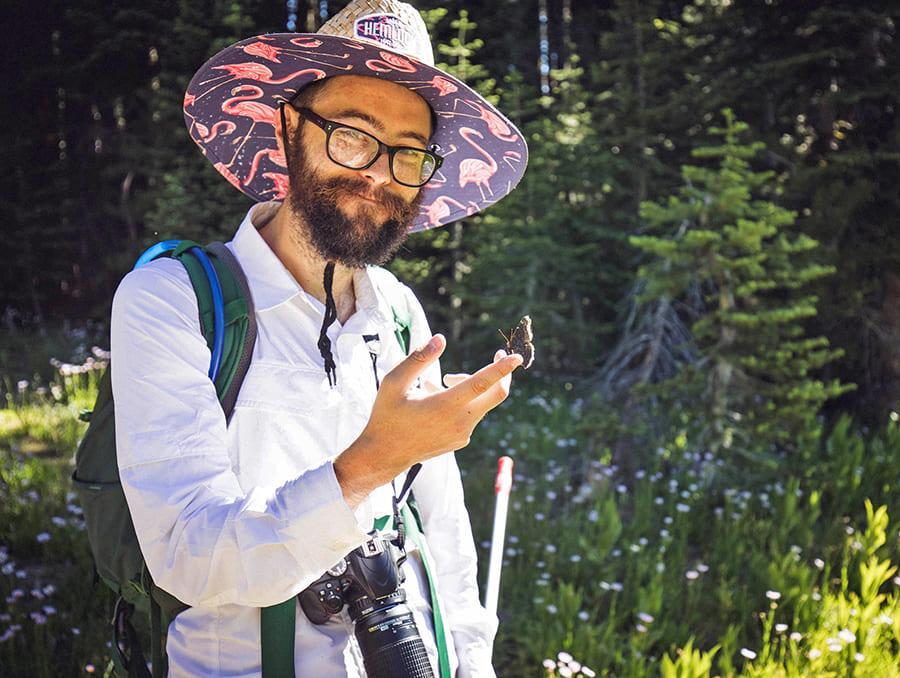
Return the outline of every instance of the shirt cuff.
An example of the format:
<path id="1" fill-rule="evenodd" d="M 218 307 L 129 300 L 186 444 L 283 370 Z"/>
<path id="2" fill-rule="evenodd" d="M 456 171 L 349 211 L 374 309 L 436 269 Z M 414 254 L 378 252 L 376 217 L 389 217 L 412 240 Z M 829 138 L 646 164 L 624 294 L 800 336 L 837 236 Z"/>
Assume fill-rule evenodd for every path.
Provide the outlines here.
<path id="1" fill-rule="evenodd" d="M 359 508 L 355 514 L 345 501 L 331 461 L 327 461 L 319 466 L 306 471 L 301 477 L 287 482 L 280 490 L 279 495 L 289 515 L 296 511 L 296 515 L 305 519 L 295 521 L 288 520 L 285 529 L 292 538 L 291 543 L 297 544 L 303 551 L 302 560 L 314 559 L 321 564 L 323 571 L 330 567 L 347 553 L 366 541 L 372 520 L 367 523 L 358 519 Z M 320 552 L 311 554 L 310 550 Z M 309 520 L 313 515 L 317 519 Z"/>

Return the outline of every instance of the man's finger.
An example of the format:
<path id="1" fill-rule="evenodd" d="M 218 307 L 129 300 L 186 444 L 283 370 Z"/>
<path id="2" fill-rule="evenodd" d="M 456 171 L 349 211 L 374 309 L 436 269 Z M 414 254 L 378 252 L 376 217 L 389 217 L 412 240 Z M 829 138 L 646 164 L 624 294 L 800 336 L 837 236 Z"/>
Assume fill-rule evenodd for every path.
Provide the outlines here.
<path id="1" fill-rule="evenodd" d="M 440 334 L 436 334 L 423 346 L 411 352 L 409 356 L 391 370 L 382 380 L 381 389 L 393 389 L 401 393 L 408 391 L 419 377 L 423 374 L 426 369 L 437 360 L 446 348 L 446 338 Z"/>
<path id="2" fill-rule="evenodd" d="M 501 382 L 513 372 L 522 362 L 522 357 L 517 354 L 512 354 L 501 358 L 456 383 L 447 390 L 447 397 L 454 399 L 458 406 L 464 406 L 483 396 L 487 396 L 486 411 L 500 402 L 506 397 L 508 389 L 508 381 L 503 388 Z"/>
<path id="3" fill-rule="evenodd" d="M 464 373 L 460 373 L 456 374 L 445 374 L 443 377 L 443 382 L 446 387 L 450 388 L 454 386 L 469 377 L 471 375 Z"/>

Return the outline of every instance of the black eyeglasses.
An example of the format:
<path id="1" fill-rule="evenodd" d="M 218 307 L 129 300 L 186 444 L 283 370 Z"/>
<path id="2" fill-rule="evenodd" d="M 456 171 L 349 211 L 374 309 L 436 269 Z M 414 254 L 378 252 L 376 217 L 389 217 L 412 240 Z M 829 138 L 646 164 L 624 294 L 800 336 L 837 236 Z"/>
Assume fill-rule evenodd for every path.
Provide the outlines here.
<path id="1" fill-rule="evenodd" d="M 351 126 L 326 120 L 307 108 L 294 108 L 302 116 L 325 131 L 326 135 L 326 152 L 331 161 L 348 169 L 361 170 L 372 166 L 383 153 L 388 153 L 391 176 L 397 183 L 411 187 L 421 187 L 428 183 L 442 163 L 443 159 L 432 151 L 406 146 L 389 146 L 370 134 Z"/>

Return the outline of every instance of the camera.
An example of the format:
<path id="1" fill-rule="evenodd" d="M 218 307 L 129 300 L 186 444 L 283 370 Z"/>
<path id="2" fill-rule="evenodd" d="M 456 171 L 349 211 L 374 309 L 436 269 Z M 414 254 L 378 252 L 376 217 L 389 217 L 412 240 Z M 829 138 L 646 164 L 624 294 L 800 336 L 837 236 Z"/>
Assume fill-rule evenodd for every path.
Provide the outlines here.
<path id="1" fill-rule="evenodd" d="M 368 678 L 435 678 L 411 611 L 406 604 L 406 593 L 401 587 L 404 578 L 399 567 L 405 559 L 405 553 L 392 542 L 373 532 L 367 542 L 350 553 L 298 595 L 301 607 L 309 620 L 316 625 L 324 624 L 346 606 L 363 656 L 365 670 Z"/>

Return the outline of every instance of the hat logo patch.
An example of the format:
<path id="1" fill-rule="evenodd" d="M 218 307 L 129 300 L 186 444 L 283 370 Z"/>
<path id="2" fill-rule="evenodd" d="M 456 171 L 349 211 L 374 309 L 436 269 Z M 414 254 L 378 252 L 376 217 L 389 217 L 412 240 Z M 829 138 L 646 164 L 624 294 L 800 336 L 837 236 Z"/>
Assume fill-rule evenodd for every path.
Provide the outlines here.
<path id="1" fill-rule="evenodd" d="M 403 52 L 415 42 L 415 37 L 409 26 L 398 16 L 390 14 L 374 14 L 356 19 L 354 26 L 354 36 L 359 39 L 378 44 L 390 50 Z"/>

